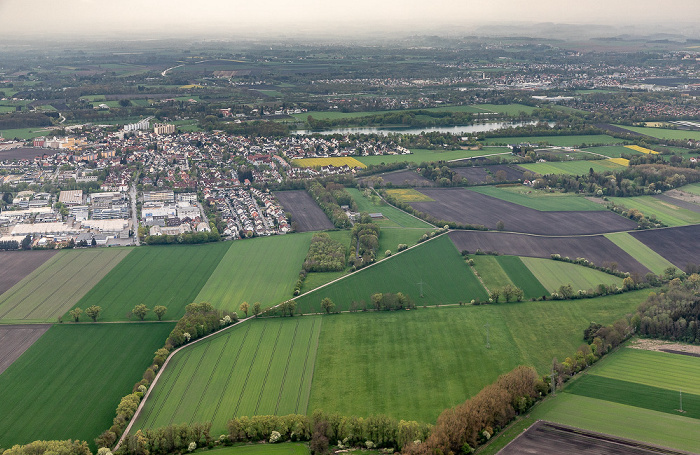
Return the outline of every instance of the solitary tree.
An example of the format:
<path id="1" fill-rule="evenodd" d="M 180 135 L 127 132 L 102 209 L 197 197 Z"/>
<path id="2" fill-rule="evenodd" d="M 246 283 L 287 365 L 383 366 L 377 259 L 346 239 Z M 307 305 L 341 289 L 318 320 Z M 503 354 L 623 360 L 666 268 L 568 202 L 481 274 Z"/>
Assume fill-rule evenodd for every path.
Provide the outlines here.
<path id="1" fill-rule="evenodd" d="M 335 308 L 335 304 L 333 302 L 330 298 L 326 297 L 326 298 L 322 299 L 321 304 L 322 309 L 328 314 Z"/>
<path id="2" fill-rule="evenodd" d="M 256 317 L 261 311 L 261 306 L 260 302 L 255 302 L 253 306 L 253 313 Z"/>
<path id="3" fill-rule="evenodd" d="M 247 318 L 249 310 L 249 304 L 245 301 L 241 303 L 238 310 L 244 313 Z"/>
<path id="4" fill-rule="evenodd" d="M 95 323 L 102 309 L 100 306 L 92 305 L 85 310 L 85 312 L 93 321 Z"/>
<path id="5" fill-rule="evenodd" d="M 80 308 L 76 308 L 72 310 L 69 313 L 74 320 L 75 322 L 79 322 L 79 318 L 82 313 L 82 311 Z"/>
<path id="6" fill-rule="evenodd" d="M 159 321 L 161 321 L 163 316 L 167 311 L 167 307 L 160 305 L 154 307 L 153 311 L 156 315 L 157 316 Z"/>
<path id="7" fill-rule="evenodd" d="M 137 304 L 132 311 L 132 315 L 133 314 L 137 316 L 143 321 L 145 318 L 146 314 L 150 311 L 146 306 L 145 304 Z"/>
<path id="8" fill-rule="evenodd" d="M 505 225 L 503 221 L 501 220 L 499 220 L 496 224 L 496 228 L 498 231 L 502 231 L 505 229 Z"/>

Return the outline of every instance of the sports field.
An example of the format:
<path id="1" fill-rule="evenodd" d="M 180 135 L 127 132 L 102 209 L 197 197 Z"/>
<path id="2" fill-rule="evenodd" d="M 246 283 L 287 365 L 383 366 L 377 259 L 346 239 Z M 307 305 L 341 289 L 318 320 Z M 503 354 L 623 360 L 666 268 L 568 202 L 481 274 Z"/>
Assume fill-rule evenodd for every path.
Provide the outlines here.
<path id="1" fill-rule="evenodd" d="M 363 163 L 352 157 L 330 157 L 328 158 L 308 158 L 296 159 L 292 161 L 292 165 L 299 167 L 319 167 L 333 165 L 331 166 L 339 167 L 345 165 L 349 166 L 351 168 L 366 168 L 367 166 Z"/>
<path id="2" fill-rule="evenodd" d="M 53 326 L 0 376 L 0 448 L 39 440 L 79 439 L 88 441 L 94 447 L 93 439 L 111 426 L 115 410 L 122 396 L 131 392 L 133 384 L 139 380 L 153 358 L 153 353 L 161 346 L 175 324 L 169 323 L 131 324 L 66 324 Z"/>
<path id="3" fill-rule="evenodd" d="M 137 428 L 155 428 L 171 424 L 202 422 L 212 422 L 212 435 L 226 433 L 226 423 L 234 416 L 306 414 L 321 326 L 323 318 L 316 317 L 279 318 L 251 321 L 182 351 L 173 358 L 155 388 L 136 424 Z"/>
<path id="4" fill-rule="evenodd" d="M 131 252 L 131 248 L 97 248 L 91 249 L 64 250 L 58 253 L 0 296 L 0 318 L 4 322 L 56 322 L 56 318 L 75 305 L 81 298 Z"/>
<path id="5" fill-rule="evenodd" d="M 609 200 L 617 205 L 621 205 L 629 209 L 636 209 L 640 211 L 647 217 L 653 216 L 668 226 L 673 227 L 700 223 L 700 213 L 694 212 L 680 207 L 671 203 L 649 196 L 639 196 L 635 197 L 610 197 Z"/>
<path id="6" fill-rule="evenodd" d="M 304 233 L 259 238 L 233 242 L 227 252 L 211 275 L 197 294 L 193 301 L 210 302 L 215 308 L 236 311 L 242 302 L 247 301 L 252 309 L 253 303 L 259 301 L 264 309 L 272 306 L 292 297 L 292 293 L 310 244 L 311 234 Z"/>
<path id="7" fill-rule="evenodd" d="M 522 261 L 545 288 L 551 292 L 556 291 L 561 285 L 571 284 L 574 291 L 583 290 L 594 289 L 600 284 L 610 285 L 615 284 L 619 287 L 622 287 L 622 278 L 617 277 L 594 269 L 561 261 L 556 261 L 549 259 L 527 257 L 523 257 Z"/>
<path id="8" fill-rule="evenodd" d="M 376 195 L 374 201 L 365 197 L 361 191 L 354 188 L 347 188 L 346 190 L 351 196 L 358 206 L 359 212 L 376 213 L 381 213 L 387 219 L 374 221 L 381 227 L 428 228 L 433 228 L 432 225 L 409 214 L 389 204 L 384 202 Z M 423 197 L 422 193 L 415 192 Z"/>
<path id="9" fill-rule="evenodd" d="M 127 320 L 127 314 L 138 304 L 144 304 L 151 309 L 156 305 L 166 306 L 168 310 L 164 319 L 171 320 L 180 318 L 184 313 L 185 305 L 194 302 L 199 291 L 206 282 L 232 243 L 212 243 L 201 245 L 174 245 L 141 247 L 135 249 L 81 299 L 75 306 L 84 309 L 92 305 L 98 305 L 102 307 L 99 320 L 104 321 Z M 156 316 L 150 311 L 145 320 L 157 320 Z M 69 316 L 65 315 L 63 320 L 68 320 Z"/>
<path id="10" fill-rule="evenodd" d="M 660 275 L 669 267 L 673 267 L 673 264 L 667 260 L 650 248 L 626 232 L 605 234 L 605 237 L 629 254 L 655 274 Z"/>
<path id="11" fill-rule="evenodd" d="M 620 170 L 625 166 L 609 160 L 579 161 L 568 161 L 540 163 L 530 163 L 522 164 L 521 166 L 535 173 L 543 175 L 552 174 L 584 175 L 589 173 L 591 168 L 598 173 L 610 172 L 616 170 Z"/>
<path id="12" fill-rule="evenodd" d="M 485 145 L 498 144 L 511 144 L 530 143 L 534 144 L 545 143 L 551 145 L 570 147 L 579 147 L 585 144 L 589 147 L 595 145 L 611 145 L 620 143 L 625 141 L 607 135 L 572 135 L 568 136 L 526 136 L 489 138 L 484 141 Z"/>
<path id="13" fill-rule="evenodd" d="M 375 293 L 384 292 L 401 292 L 411 297 L 417 305 L 455 304 L 462 300 L 468 302 L 474 299 L 486 299 L 486 292 L 458 252 L 448 236 L 444 235 L 372 266 L 362 269 L 358 272 L 320 289 L 296 298 L 299 309 L 305 313 L 322 311 L 320 305 L 322 299 L 328 297 L 336 304 L 336 310 L 349 310 L 353 301 L 364 302 L 371 308 L 370 296 Z M 423 298 L 420 292 L 421 286 L 422 282 Z"/>
<path id="14" fill-rule="evenodd" d="M 633 310 L 646 295 L 647 291 L 565 302 L 548 301 L 460 307 L 422 308 L 413 311 L 361 313 L 322 316 L 323 322 L 309 408 L 360 416 L 383 413 L 402 419 L 434 422 L 443 409 L 461 403 L 502 374 L 521 364 L 535 366 L 542 375 L 549 369 L 553 357 L 563 359 L 570 355 L 581 345 L 583 331 L 591 321 L 609 323 Z M 486 327 L 488 323 L 490 349 L 486 347 Z"/>
<path id="15" fill-rule="evenodd" d="M 596 211 L 605 210 L 603 206 L 587 199 L 571 193 L 550 193 L 521 185 L 513 186 L 483 186 L 470 189 L 473 191 L 540 211 Z"/>

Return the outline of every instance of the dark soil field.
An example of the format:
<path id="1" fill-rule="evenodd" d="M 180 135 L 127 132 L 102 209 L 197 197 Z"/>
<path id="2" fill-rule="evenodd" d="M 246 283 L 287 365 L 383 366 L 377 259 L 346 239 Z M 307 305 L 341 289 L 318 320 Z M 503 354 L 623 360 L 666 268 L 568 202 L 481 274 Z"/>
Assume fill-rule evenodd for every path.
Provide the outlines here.
<path id="1" fill-rule="evenodd" d="M 661 201 L 678 206 L 678 207 L 692 211 L 700 214 L 700 205 L 695 204 L 691 202 L 686 201 L 663 194 L 660 194 L 653 197 Z"/>
<path id="2" fill-rule="evenodd" d="M 0 268 L 0 294 L 5 292 L 30 273 L 56 254 L 59 250 L 47 250 L 43 251 L 0 251 L 0 264 L 3 264 Z"/>
<path id="3" fill-rule="evenodd" d="M 522 180 L 524 172 L 527 170 L 516 165 L 508 165 L 501 164 L 497 165 L 489 166 L 488 170 L 495 176 L 497 172 L 501 171 L 505 172 L 507 181 L 513 181 Z"/>
<path id="4" fill-rule="evenodd" d="M 600 129 L 620 134 L 627 134 L 631 136 L 640 137 L 645 137 L 645 135 L 629 130 L 623 128 L 608 124 L 595 124 L 594 126 Z"/>
<path id="5" fill-rule="evenodd" d="M 378 175 L 383 179 L 385 186 L 387 182 L 393 185 L 400 186 L 418 186 L 416 187 L 434 186 L 434 182 L 424 177 L 420 174 L 411 170 L 401 170 L 403 171 L 384 173 Z"/>
<path id="6" fill-rule="evenodd" d="M 542 421 L 538 421 L 499 452 L 499 455 L 510 455 L 533 454 L 547 455 L 551 454 L 586 455 L 644 455 L 661 454 L 670 455 L 687 453 L 665 448 L 657 448 L 645 443 L 623 439 L 613 436 L 581 430 L 575 428 Z"/>
<path id="7" fill-rule="evenodd" d="M 462 177 L 466 178 L 470 184 L 478 184 L 485 183 L 490 175 L 487 170 L 483 167 L 459 167 L 457 168 L 453 168 L 452 170 Z"/>
<path id="8" fill-rule="evenodd" d="M 0 161 L 7 160 L 32 159 L 37 156 L 41 156 L 45 153 L 49 153 L 52 151 L 46 149 L 31 147 L 20 147 L 7 150 L 0 150 Z"/>
<path id="9" fill-rule="evenodd" d="M 36 324 L 32 325 L 0 325 L 0 375 L 37 340 L 52 326 L 49 324 Z"/>
<path id="10" fill-rule="evenodd" d="M 632 232 L 631 235 L 681 269 L 685 269 L 687 263 L 696 264 L 700 263 L 700 243 L 698 239 L 700 235 L 700 225 L 693 225 L 689 226 Z"/>
<path id="11" fill-rule="evenodd" d="M 449 233 L 450 237 L 460 251 L 466 250 L 472 254 L 478 249 L 484 252 L 496 252 L 507 255 L 549 258 L 551 254 L 559 254 L 563 257 L 577 258 L 583 257 L 600 266 L 614 262 L 618 263 L 618 269 L 627 272 L 636 272 L 644 275 L 650 271 L 630 255 L 603 236 L 563 237 L 545 237 L 511 233 L 472 231 L 454 231 Z"/>
<path id="12" fill-rule="evenodd" d="M 420 192 L 432 198 L 435 202 L 415 202 L 410 204 L 413 208 L 442 220 L 452 221 L 463 224 L 482 225 L 494 230 L 498 221 L 503 221 L 506 231 L 545 235 L 571 235 L 594 234 L 632 230 L 638 226 L 635 222 L 609 211 L 580 212 L 576 211 L 562 212 L 552 211 L 544 212 L 525 207 L 485 195 L 460 188 L 454 189 L 419 189 Z"/>
<path id="13" fill-rule="evenodd" d="M 320 230 L 332 229 L 335 227 L 328 218 L 307 192 L 303 190 L 278 192 L 274 194 L 281 204 L 286 212 L 291 214 L 292 218 L 292 223 L 296 223 L 297 232 L 317 231 Z"/>

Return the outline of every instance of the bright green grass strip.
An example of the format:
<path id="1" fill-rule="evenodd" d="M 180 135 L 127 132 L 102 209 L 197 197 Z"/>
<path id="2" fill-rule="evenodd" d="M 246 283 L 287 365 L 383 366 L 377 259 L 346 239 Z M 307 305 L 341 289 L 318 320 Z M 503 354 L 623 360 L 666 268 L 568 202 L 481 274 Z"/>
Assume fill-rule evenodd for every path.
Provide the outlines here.
<path id="1" fill-rule="evenodd" d="M 607 324 L 635 309 L 649 294 L 645 291 L 585 300 L 529 302 L 461 307 L 421 308 L 413 311 L 358 313 L 324 316 L 309 408 L 360 416 L 383 413 L 399 419 L 433 422 L 444 409 L 461 403 L 518 365 L 533 365 L 543 374 L 549 370 L 553 356 L 563 360 L 580 346 L 583 331 L 592 321 Z M 486 349 L 486 333 L 484 327 L 488 322 L 491 349 Z"/>
<path id="2" fill-rule="evenodd" d="M 316 349 L 322 321 L 321 317 L 298 317 L 251 321 L 184 350 L 176 355 L 156 386 L 137 423 L 137 428 L 155 428 L 171 424 L 201 422 L 212 422 L 212 434 L 226 433 L 226 424 L 233 416 L 306 414 L 309 388 L 312 378 Z"/>
<path id="3" fill-rule="evenodd" d="M 696 183 L 692 184 L 686 185 L 678 189 L 692 194 L 699 195 L 700 195 L 700 183 Z"/>
<path id="4" fill-rule="evenodd" d="M 242 302 L 247 301 L 251 306 L 258 300 L 265 309 L 292 297 L 292 293 L 310 244 L 311 233 L 303 233 L 250 239 L 233 242 L 230 248 L 197 296 L 195 301 L 207 301 L 217 308 L 236 311 Z"/>
<path id="5" fill-rule="evenodd" d="M 417 149 L 411 149 L 412 154 L 402 155 L 387 155 L 377 156 L 353 157 L 367 165 L 375 165 L 383 163 L 387 164 L 401 162 L 405 162 L 419 164 L 423 162 L 446 161 L 462 159 L 480 156 L 497 155 L 504 157 L 511 154 L 510 148 L 503 147 L 487 148 L 480 150 L 451 150 L 447 151 L 441 150 Z"/>
<path id="6" fill-rule="evenodd" d="M 660 139 L 683 140 L 687 139 L 700 140 L 700 132 L 694 131 L 677 130 L 652 127 L 634 127 L 622 125 L 614 125 L 628 130 Z"/>
<path id="7" fill-rule="evenodd" d="M 675 267 L 670 262 L 635 238 L 628 233 L 624 232 L 619 233 L 605 234 L 605 237 L 622 249 L 654 273 L 658 275 L 662 274 L 668 267 Z"/>
<path id="8" fill-rule="evenodd" d="M 484 143 L 488 145 L 493 144 L 515 144 L 528 142 L 533 144 L 546 143 L 551 145 L 562 146 L 578 147 L 583 144 L 592 145 L 609 145 L 621 143 L 626 141 L 606 135 L 572 135 L 568 136 L 530 136 L 508 137 L 487 138 Z"/>
<path id="9" fill-rule="evenodd" d="M 6 139 L 12 140 L 13 139 L 27 140 L 32 139 L 36 137 L 48 135 L 51 129 L 44 129 L 41 127 L 31 127 L 33 128 L 10 129 L 6 129 L 2 130 L 2 136 Z"/>
<path id="10" fill-rule="evenodd" d="M 454 245 L 447 236 L 442 236 L 367 268 L 320 289 L 296 298 L 299 309 L 305 313 L 321 311 L 320 301 L 327 296 L 336 304 L 336 310 L 349 310 L 353 301 L 364 302 L 371 307 L 370 295 L 380 292 L 401 292 L 411 297 L 417 305 L 453 304 L 474 299 L 484 300 L 487 296 L 483 287 L 457 251 Z M 419 282 L 423 282 L 424 297 L 420 298 Z"/>
<path id="11" fill-rule="evenodd" d="M 698 420 L 625 405 L 561 392 L 553 399 L 549 399 L 535 408 L 531 414 L 533 418 L 546 420 L 583 429 L 683 450 L 697 451 L 698 443 L 697 435 L 700 434 L 700 424 Z"/>
<path id="12" fill-rule="evenodd" d="M 622 170 L 624 166 L 605 160 L 583 161 L 577 161 L 554 162 L 540 163 L 532 163 L 522 164 L 521 166 L 535 173 L 543 175 L 554 174 L 584 175 L 589 173 L 591 168 L 598 173 L 608 172 L 614 170 Z"/>
<path id="13" fill-rule="evenodd" d="M 153 353 L 162 345 L 175 324 L 169 323 L 127 324 L 103 324 L 55 325 L 45 334 L 0 376 L 0 446 L 8 448 L 15 444 L 25 444 L 35 440 L 79 439 L 88 441 L 95 451 L 93 439 L 111 426 L 115 410 L 122 396 L 131 392 L 133 384 L 139 380 L 153 358 Z"/>
<path id="14" fill-rule="evenodd" d="M 132 248 L 98 248 L 94 249 L 62 250 L 10 289 L 0 296 L 0 318 L 4 320 L 20 320 L 24 322 L 55 322 L 57 317 L 62 315 L 73 306 L 94 286 L 131 252 Z"/>
<path id="15" fill-rule="evenodd" d="M 496 105 L 492 104 L 479 104 L 474 106 L 480 109 L 485 112 L 491 112 L 504 114 L 509 115 L 517 115 L 521 112 L 526 112 L 524 113 L 530 114 L 537 108 L 535 107 L 519 104 Z"/>
<path id="16" fill-rule="evenodd" d="M 283 443 L 279 444 L 254 444 L 221 448 L 207 451 L 206 453 L 212 455 L 308 455 L 310 452 L 306 444 L 299 443 Z"/>
<path id="17" fill-rule="evenodd" d="M 378 259 L 382 259 L 386 257 L 385 253 L 389 249 L 392 253 L 396 253 L 399 244 L 405 244 L 410 247 L 416 244 L 423 234 L 431 232 L 431 229 L 419 229 L 413 228 L 409 229 L 397 228 L 387 228 L 381 230 L 380 233 L 378 253 Z"/>
<path id="18" fill-rule="evenodd" d="M 126 320 L 128 314 L 137 304 L 144 303 L 151 309 L 156 305 L 163 305 L 167 307 L 166 319 L 176 319 L 182 317 L 186 305 L 195 301 L 197 294 L 219 263 L 232 243 L 212 243 L 201 245 L 146 246 L 135 249 L 81 299 L 76 306 L 84 309 L 94 304 L 103 307 L 99 320 L 106 321 Z M 156 316 L 151 312 L 146 316 L 146 320 L 157 320 Z M 63 319 L 69 319 L 66 314 Z"/>
<path id="19" fill-rule="evenodd" d="M 509 277 L 515 286 L 523 290 L 526 298 L 536 298 L 550 295 L 547 290 L 525 265 L 519 257 L 515 256 L 499 256 L 495 258 Z"/>
<path id="20" fill-rule="evenodd" d="M 598 147 L 594 147 L 583 149 L 586 151 L 606 156 L 610 158 L 619 158 L 622 154 L 629 155 L 641 155 L 642 153 L 626 147 L 622 146 L 600 146 Z"/>
<path id="21" fill-rule="evenodd" d="M 581 290 L 595 289 L 600 284 L 604 284 L 608 285 L 615 284 L 621 288 L 623 279 L 597 270 L 582 266 L 561 261 L 540 258 L 522 257 L 522 261 L 545 288 L 551 292 L 555 292 L 561 285 L 571 284 L 574 291 Z"/>
<path id="22" fill-rule="evenodd" d="M 683 393 L 683 413 L 679 413 L 680 405 L 680 395 L 679 390 L 669 390 L 617 379 L 613 379 L 589 374 L 567 387 L 566 392 L 574 394 L 607 401 L 656 411 L 676 415 L 681 415 L 688 418 L 700 419 L 700 396 L 688 393 Z"/>
<path id="23" fill-rule="evenodd" d="M 597 211 L 606 210 L 601 205 L 579 196 L 569 193 L 549 193 L 533 189 L 521 185 L 512 187 L 482 186 L 470 189 L 473 191 L 537 210 L 542 211 Z"/>
<path id="24" fill-rule="evenodd" d="M 625 348 L 620 350 L 607 360 L 598 364 L 593 372 L 598 376 L 633 382 L 648 386 L 671 390 L 678 394 L 679 390 L 700 396 L 700 384 L 698 380 L 700 376 L 700 359 L 691 356 L 629 348 Z"/>
<path id="25" fill-rule="evenodd" d="M 365 197 L 359 190 L 352 188 L 347 188 L 346 190 L 357 204 L 360 212 L 364 212 L 373 213 L 380 212 L 397 226 L 411 228 L 432 228 L 433 226 L 395 207 L 380 200 L 376 203 Z"/>
<path id="26" fill-rule="evenodd" d="M 612 197 L 608 199 L 616 204 L 622 205 L 629 209 L 636 209 L 640 211 L 647 217 L 655 216 L 660 221 L 669 226 L 680 226 L 700 223 L 700 214 L 674 205 L 670 203 L 656 199 L 651 196 L 625 197 Z"/>
<path id="27" fill-rule="evenodd" d="M 478 273 L 487 288 L 491 290 L 505 286 L 514 284 L 494 256 L 484 255 L 475 255 L 470 258 L 474 260 L 474 267 Z"/>

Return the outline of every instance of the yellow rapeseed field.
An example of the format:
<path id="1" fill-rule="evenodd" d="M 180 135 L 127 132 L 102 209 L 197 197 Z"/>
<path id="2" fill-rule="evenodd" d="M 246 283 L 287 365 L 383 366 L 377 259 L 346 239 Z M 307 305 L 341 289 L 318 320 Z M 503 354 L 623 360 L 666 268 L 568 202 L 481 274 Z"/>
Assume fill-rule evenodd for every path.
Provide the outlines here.
<path id="1" fill-rule="evenodd" d="M 646 154 L 659 154 L 659 152 L 646 148 L 634 145 L 629 145 L 624 147 Z"/>
<path id="2" fill-rule="evenodd" d="M 351 168 L 361 168 L 363 169 L 367 167 L 366 165 L 352 157 L 331 157 L 329 158 L 308 158 L 296 159 L 291 162 L 296 166 L 301 167 L 319 167 L 331 165 L 338 167 L 345 165 L 347 165 Z"/>
<path id="3" fill-rule="evenodd" d="M 610 158 L 609 161 L 624 166 L 629 166 L 629 162 L 631 162 L 627 159 L 621 158 Z"/>
<path id="4" fill-rule="evenodd" d="M 416 190 L 412 189 L 390 189 L 386 190 L 388 194 L 396 199 L 401 202 L 430 202 L 434 200 Z"/>

